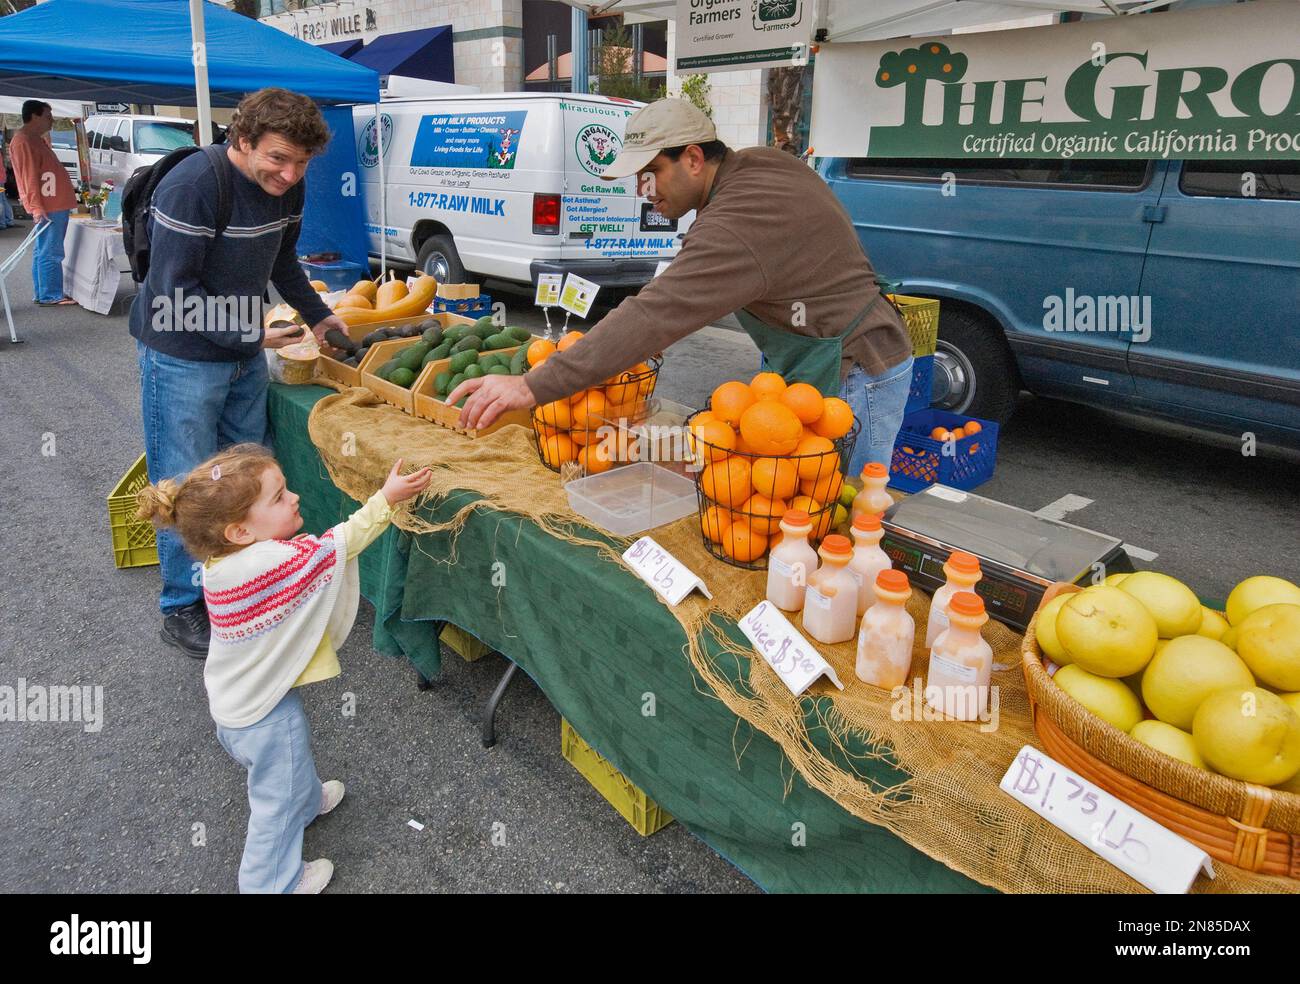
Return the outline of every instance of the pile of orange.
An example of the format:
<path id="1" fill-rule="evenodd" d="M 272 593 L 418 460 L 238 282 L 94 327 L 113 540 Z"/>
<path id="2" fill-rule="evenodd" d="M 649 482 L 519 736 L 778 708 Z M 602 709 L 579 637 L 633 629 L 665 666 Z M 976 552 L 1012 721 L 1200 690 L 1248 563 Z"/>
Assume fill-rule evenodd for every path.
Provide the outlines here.
<path id="1" fill-rule="evenodd" d="M 654 389 L 657 375 L 649 363 L 639 363 L 596 386 L 581 391 L 571 397 L 536 407 L 533 412 L 533 424 L 543 462 L 557 472 L 565 462 L 577 462 L 587 475 L 607 471 L 623 458 L 634 458 L 636 444 L 610 439 L 611 431 L 601 432 L 601 428 L 613 426 L 621 421 L 637 421 L 645 416 L 647 403 Z M 558 344 L 542 338 L 532 342 L 527 351 L 528 368 L 536 367 L 556 352 L 566 350 L 583 337 L 582 333 L 573 331 L 563 336 Z"/>
<path id="2" fill-rule="evenodd" d="M 950 440 L 958 441 L 981 432 L 983 428 L 979 420 L 971 419 L 964 424 L 950 430 L 942 426 L 937 426 L 933 428 L 929 435 L 932 439 L 945 443 Z M 974 444 L 968 450 L 968 454 L 973 455 L 978 451 L 980 445 Z"/>
<path id="3" fill-rule="evenodd" d="M 690 448 L 702 468 L 697 479 L 706 502 L 700 517 L 702 531 L 729 559 L 748 564 L 766 555 L 771 538 L 779 534 L 780 518 L 789 508 L 806 510 L 815 521 L 814 539 L 825 535 L 831 526 L 834 505 L 844 485 L 834 441 L 847 435 L 855 422 L 851 408 L 843 399 L 822 396 L 816 388 L 806 383 L 787 384 L 777 373 L 761 372 L 748 383 L 732 381 L 721 384 L 711 396 L 709 409 L 691 417 Z"/>

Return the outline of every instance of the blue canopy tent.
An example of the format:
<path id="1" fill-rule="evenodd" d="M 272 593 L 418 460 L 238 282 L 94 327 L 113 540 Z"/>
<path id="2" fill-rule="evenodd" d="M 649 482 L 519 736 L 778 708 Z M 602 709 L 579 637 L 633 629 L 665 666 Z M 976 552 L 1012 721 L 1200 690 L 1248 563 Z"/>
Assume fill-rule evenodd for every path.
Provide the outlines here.
<path id="1" fill-rule="evenodd" d="M 234 107 L 246 93 L 272 85 L 307 95 L 321 104 L 335 138 L 327 152 L 313 161 L 308 173 L 309 200 L 299 241 L 300 254 L 332 250 L 366 270 L 368 254 L 360 192 L 343 175 L 359 173 L 351 110 L 340 104 L 379 102 L 379 76 L 373 69 L 353 63 L 214 3 L 180 0 L 51 0 L 0 20 L 0 95 L 81 101 L 189 105 Z M 202 65 L 194 58 L 195 41 L 203 42 Z M 202 11 L 201 24 L 191 24 L 191 9 Z"/>

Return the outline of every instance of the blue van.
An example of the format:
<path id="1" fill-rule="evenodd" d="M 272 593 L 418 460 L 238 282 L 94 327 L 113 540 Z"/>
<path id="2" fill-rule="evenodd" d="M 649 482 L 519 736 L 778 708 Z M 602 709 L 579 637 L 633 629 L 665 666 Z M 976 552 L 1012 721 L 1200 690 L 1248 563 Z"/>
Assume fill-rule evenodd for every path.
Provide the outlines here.
<path id="1" fill-rule="evenodd" d="M 934 389 L 935 406 L 1005 422 L 1021 391 L 1160 417 L 1300 447 L 1300 161 L 921 160 L 827 158 L 818 169 L 845 206 L 876 270 L 910 294 L 942 300 Z"/>

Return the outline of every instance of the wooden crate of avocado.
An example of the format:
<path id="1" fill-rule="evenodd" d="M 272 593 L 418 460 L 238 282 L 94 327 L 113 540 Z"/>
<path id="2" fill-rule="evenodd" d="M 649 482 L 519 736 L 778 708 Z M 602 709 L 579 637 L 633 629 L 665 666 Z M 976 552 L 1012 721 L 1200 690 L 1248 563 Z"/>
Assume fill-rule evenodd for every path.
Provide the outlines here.
<path id="1" fill-rule="evenodd" d="M 433 328 L 444 331 L 455 325 L 473 325 L 475 320 L 453 314 L 439 313 L 398 319 L 386 326 L 362 325 L 350 326 L 346 337 L 341 334 L 326 335 L 331 348 L 324 348 L 316 366 L 316 374 L 349 386 L 359 387 L 363 385 L 360 378 L 361 366 L 374 342 L 404 338 L 429 337 Z"/>
<path id="2" fill-rule="evenodd" d="M 511 411 L 501 416 L 489 428 L 469 429 L 459 426 L 460 407 L 447 405 L 445 397 L 464 380 L 489 375 L 522 375 L 527 368 L 526 357 L 527 347 L 534 339 L 524 329 L 507 329 L 519 343 L 515 347 L 477 352 L 470 349 L 455 353 L 446 359 L 431 363 L 415 386 L 414 397 L 415 415 L 473 438 L 486 435 L 508 424 L 528 425 L 528 410 Z"/>

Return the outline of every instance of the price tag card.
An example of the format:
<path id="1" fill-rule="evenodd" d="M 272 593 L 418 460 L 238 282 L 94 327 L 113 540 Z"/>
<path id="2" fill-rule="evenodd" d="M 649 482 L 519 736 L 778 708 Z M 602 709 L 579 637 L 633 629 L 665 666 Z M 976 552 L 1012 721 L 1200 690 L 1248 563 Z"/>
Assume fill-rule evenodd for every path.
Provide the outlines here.
<path id="1" fill-rule="evenodd" d="M 564 309 L 583 318 L 587 317 L 599 289 L 599 285 L 571 273 L 566 275 L 560 297 L 559 306 Z"/>
<path id="2" fill-rule="evenodd" d="M 1157 894 L 1183 894 L 1189 891 L 1199 872 L 1215 878 L 1211 859 L 1203 851 L 1028 744 L 1022 748 L 1001 782 L 1001 789 Z"/>
<path id="3" fill-rule="evenodd" d="M 554 306 L 559 303 L 564 276 L 558 273 L 544 273 L 538 275 L 535 297 L 535 306 L 541 306 L 545 307 Z"/>
<path id="4" fill-rule="evenodd" d="M 760 654 L 796 696 L 800 695 L 818 678 L 825 674 L 840 690 L 844 689 L 834 670 L 811 644 L 801 635 L 776 606 L 765 600 L 744 616 L 738 626 Z"/>
<path id="5" fill-rule="evenodd" d="M 707 599 L 712 597 L 701 579 L 660 546 L 651 537 L 641 537 L 622 555 L 625 562 L 671 606 L 676 606 L 697 586 Z"/>

